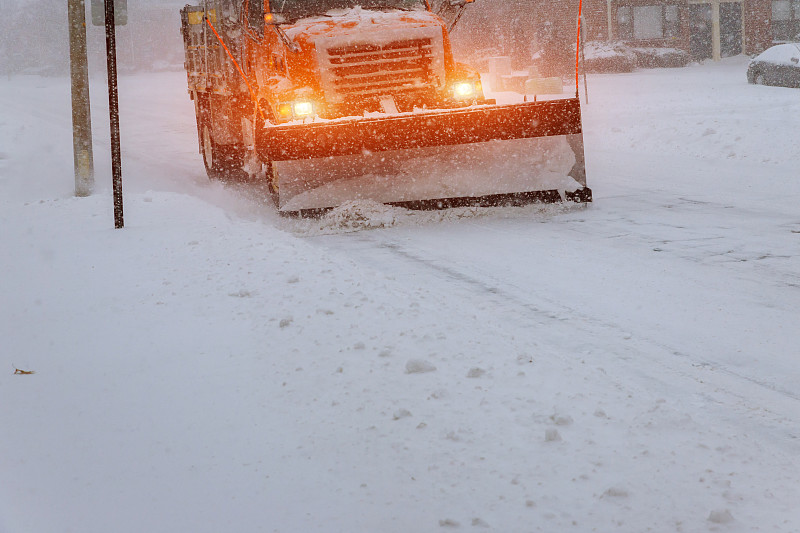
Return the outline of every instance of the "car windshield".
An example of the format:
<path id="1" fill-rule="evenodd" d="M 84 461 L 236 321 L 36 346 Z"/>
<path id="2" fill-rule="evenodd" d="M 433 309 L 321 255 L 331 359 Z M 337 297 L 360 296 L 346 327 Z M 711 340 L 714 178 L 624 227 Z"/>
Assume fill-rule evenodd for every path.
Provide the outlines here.
<path id="1" fill-rule="evenodd" d="M 271 12 L 282 15 L 286 20 L 295 20 L 306 17 L 324 14 L 332 10 L 353 8 L 359 6 L 365 9 L 398 9 L 407 10 L 424 8 L 424 0 L 272 0 L 270 4 Z"/>

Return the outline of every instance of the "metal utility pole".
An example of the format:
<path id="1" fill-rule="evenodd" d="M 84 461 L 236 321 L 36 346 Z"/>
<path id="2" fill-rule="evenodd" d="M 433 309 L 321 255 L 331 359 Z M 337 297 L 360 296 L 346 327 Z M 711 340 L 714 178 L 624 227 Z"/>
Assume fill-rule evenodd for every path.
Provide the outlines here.
<path id="1" fill-rule="evenodd" d="M 581 23 L 580 28 L 581 36 L 580 41 L 581 63 L 583 67 L 583 75 L 584 87 L 585 99 L 588 106 L 589 103 L 588 90 L 587 75 L 585 61 L 585 20 L 583 20 L 583 16 L 581 14 Z"/>
<path id="2" fill-rule="evenodd" d="M 88 76 L 85 12 L 85 0 L 68 0 L 68 17 L 72 106 L 73 140 L 75 185 L 75 195 L 81 197 L 90 195 L 94 187 L 94 176 L 90 106 Z"/>
<path id="3" fill-rule="evenodd" d="M 119 229 L 124 226 L 123 215 L 123 206 L 119 120 L 116 51 L 114 7 L 114 0 L 105 0 L 105 25 L 107 60 L 111 145 L 114 213 L 115 228 Z"/>

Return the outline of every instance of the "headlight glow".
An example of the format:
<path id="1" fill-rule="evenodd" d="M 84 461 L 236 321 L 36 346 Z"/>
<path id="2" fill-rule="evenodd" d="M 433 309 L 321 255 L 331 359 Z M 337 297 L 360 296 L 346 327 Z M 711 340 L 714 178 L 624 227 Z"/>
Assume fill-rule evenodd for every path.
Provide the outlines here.
<path id="1" fill-rule="evenodd" d="M 476 90 L 474 82 L 470 81 L 461 81 L 453 84 L 453 91 L 454 97 L 462 99 L 465 98 L 470 98 L 475 96 Z"/>
<path id="2" fill-rule="evenodd" d="M 278 105 L 278 112 L 281 118 L 287 120 L 291 119 L 292 115 L 292 108 L 291 104 L 287 103 L 283 103 Z"/>
<path id="3" fill-rule="evenodd" d="M 290 121 L 294 119 L 303 119 L 314 116 L 316 112 L 316 107 L 312 101 L 306 100 L 293 100 L 279 103 L 277 107 L 277 117 L 280 122 Z"/>
<path id="4" fill-rule="evenodd" d="M 295 117 L 305 117 L 313 115 L 314 111 L 314 107 L 311 101 L 296 101 L 293 105 L 293 109 Z"/>

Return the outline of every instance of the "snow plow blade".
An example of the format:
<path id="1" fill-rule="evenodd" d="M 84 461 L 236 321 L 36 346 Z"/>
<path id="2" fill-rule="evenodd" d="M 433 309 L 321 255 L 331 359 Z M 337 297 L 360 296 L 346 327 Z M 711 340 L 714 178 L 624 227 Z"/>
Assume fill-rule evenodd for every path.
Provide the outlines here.
<path id="1" fill-rule="evenodd" d="M 416 209 L 431 209 L 460 206 L 520 205 L 535 202 L 591 202 L 591 191 L 586 185 L 580 102 L 575 98 L 505 105 L 483 105 L 451 110 L 409 113 L 377 118 L 350 118 L 319 122 L 267 127 L 258 146 L 259 154 L 271 163 L 271 178 L 279 210 L 283 213 L 312 215 L 353 200 L 369 200 Z"/>

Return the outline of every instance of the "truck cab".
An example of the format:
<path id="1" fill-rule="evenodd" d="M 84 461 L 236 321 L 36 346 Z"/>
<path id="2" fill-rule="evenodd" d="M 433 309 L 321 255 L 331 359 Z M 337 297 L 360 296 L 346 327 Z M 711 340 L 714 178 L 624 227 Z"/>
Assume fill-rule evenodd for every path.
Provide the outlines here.
<path id="1" fill-rule="evenodd" d="M 454 61 L 447 26 L 426 0 L 207 0 L 198 6 L 187 5 L 182 12 L 190 93 L 196 104 L 201 152 L 211 174 L 222 175 L 242 165 L 245 154 L 254 144 L 260 127 L 303 121 L 323 120 L 372 114 L 397 114 L 416 110 L 459 107 L 485 102 L 478 71 Z"/>
<path id="2" fill-rule="evenodd" d="M 252 42 L 247 60 L 258 81 L 259 97 L 266 100 L 271 120 L 282 122 L 316 116 L 328 119 L 374 112 L 393 114 L 423 108 L 441 108 L 467 105 L 483 99 L 478 73 L 454 61 L 447 30 L 442 19 L 430 11 L 423 0 L 374 0 L 370 1 L 332 0 L 274 2 L 271 12 L 259 12 L 265 5 L 256 0 L 249 0 L 248 35 Z"/>

